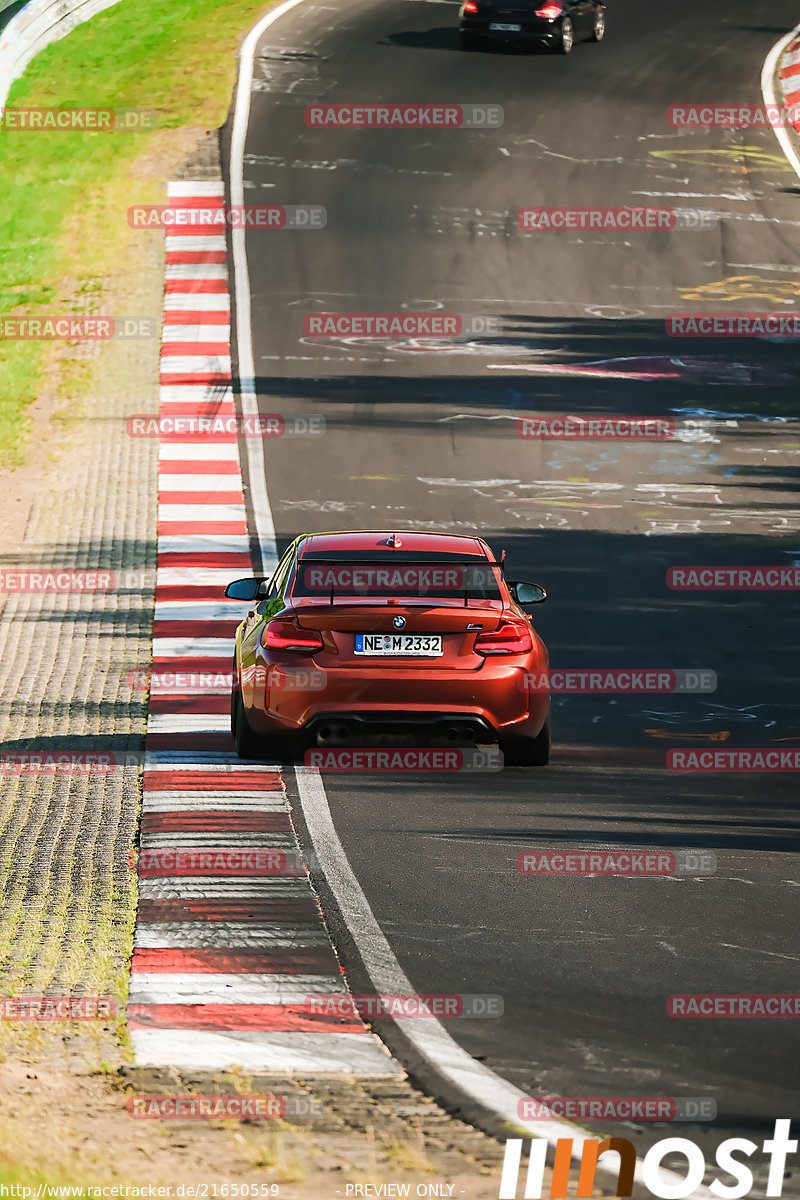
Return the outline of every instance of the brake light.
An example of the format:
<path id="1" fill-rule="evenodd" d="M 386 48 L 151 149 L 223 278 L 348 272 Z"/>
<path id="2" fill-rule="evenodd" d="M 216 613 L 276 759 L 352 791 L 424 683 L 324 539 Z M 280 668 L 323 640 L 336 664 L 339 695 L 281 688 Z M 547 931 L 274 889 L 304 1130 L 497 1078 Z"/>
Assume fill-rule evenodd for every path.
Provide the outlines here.
<path id="1" fill-rule="evenodd" d="M 476 639 L 474 648 L 476 653 L 486 656 L 524 653 L 533 649 L 533 643 L 530 631 L 527 625 L 518 621 L 505 621 L 494 631 L 481 633 Z"/>
<path id="2" fill-rule="evenodd" d="M 554 19 L 561 15 L 562 10 L 560 4 L 554 3 L 546 5 L 535 13 L 536 16 L 548 19 Z"/>
<path id="3" fill-rule="evenodd" d="M 289 651 L 297 651 L 309 654 L 322 649 L 324 645 L 322 636 L 318 633 L 313 631 L 301 630 L 291 621 L 277 619 L 268 622 L 262 636 L 262 643 L 264 647 Z"/>
<path id="4" fill-rule="evenodd" d="M 465 0 L 462 9 L 462 13 L 477 13 L 478 9 L 477 3 L 473 0 Z"/>

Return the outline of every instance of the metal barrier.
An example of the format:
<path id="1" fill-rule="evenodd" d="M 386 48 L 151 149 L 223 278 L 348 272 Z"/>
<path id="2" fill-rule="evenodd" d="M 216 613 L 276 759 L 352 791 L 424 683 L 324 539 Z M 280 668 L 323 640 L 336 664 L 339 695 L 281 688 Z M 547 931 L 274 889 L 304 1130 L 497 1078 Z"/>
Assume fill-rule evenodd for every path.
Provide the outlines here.
<path id="1" fill-rule="evenodd" d="M 121 0 L 31 0 L 28 4 L 11 18 L 0 36 L 0 111 L 5 106 L 10 88 L 37 54 L 51 43 L 66 36 L 79 25 L 108 8 L 112 7 Z M 0 0 L 0 13 L 10 6 L 15 0 Z"/>

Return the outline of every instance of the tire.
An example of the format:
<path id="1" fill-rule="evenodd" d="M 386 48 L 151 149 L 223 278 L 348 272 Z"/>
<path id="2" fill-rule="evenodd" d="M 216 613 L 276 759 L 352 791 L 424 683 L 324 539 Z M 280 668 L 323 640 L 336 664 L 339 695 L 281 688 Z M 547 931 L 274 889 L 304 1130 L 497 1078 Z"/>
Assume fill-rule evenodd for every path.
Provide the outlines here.
<path id="1" fill-rule="evenodd" d="M 599 9 L 595 17 L 593 32 L 590 38 L 592 42 L 598 43 L 603 40 L 605 33 L 605 9 Z"/>
<path id="2" fill-rule="evenodd" d="M 231 666 L 231 673 L 232 685 L 230 699 L 230 730 L 232 738 L 236 739 L 236 731 L 238 715 L 238 710 L 236 702 L 237 698 L 240 694 L 238 683 L 237 660 L 234 654 Z"/>
<path id="3" fill-rule="evenodd" d="M 239 758 L 247 760 L 262 758 L 268 756 L 269 750 L 266 740 L 259 739 L 253 732 L 248 723 L 243 703 L 241 689 L 235 685 L 231 693 L 231 730 L 235 745 L 236 752 Z"/>
<path id="4" fill-rule="evenodd" d="M 460 33 L 459 38 L 460 47 L 462 51 L 474 51 L 478 49 L 478 42 L 474 35 Z"/>
<path id="5" fill-rule="evenodd" d="M 500 741 L 500 747 L 504 756 L 504 765 L 517 766 L 543 766 L 548 764 L 550 756 L 551 742 L 551 720 L 549 712 L 540 734 L 533 738 L 514 736 Z"/>
<path id="6" fill-rule="evenodd" d="M 568 17 L 564 17 L 561 22 L 560 37 L 557 49 L 560 54 L 567 55 L 572 51 L 574 43 L 574 31 L 571 19 Z"/>

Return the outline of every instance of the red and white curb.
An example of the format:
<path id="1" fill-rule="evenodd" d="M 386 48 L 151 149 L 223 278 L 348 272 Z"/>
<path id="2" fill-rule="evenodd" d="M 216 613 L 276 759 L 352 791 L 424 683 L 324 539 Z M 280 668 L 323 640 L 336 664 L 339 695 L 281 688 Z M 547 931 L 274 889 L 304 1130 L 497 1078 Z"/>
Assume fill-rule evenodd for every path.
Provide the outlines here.
<path id="1" fill-rule="evenodd" d="M 786 108 L 798 108 L 798 118 L 792 122 L 795 128 L 800 133 L 800 37 L 796 37 L 790 44 L 781 59 L 780 72 L 781 87 Z"/>
<path id="2" fill-rule="evenodd" d="M 228 432 L 178 441 L 162 436 L 159 451 L 158 547 L 151 689 L 147 730 L 139 871 L 139 898 L 130 984 L 128 1022 L 137 1066 L 214 1070 L 236 1067 L 262 1072 L 383 1076 L 402 1072 L 359 1017 L 338 1017 L 309 1012 L 308 995 L 346 995 L 343 977 L 306 872 L 300 863 L 280 766 L 239 761 L 229 733 L 229 683 L 233 633 L 242 613 L 222 596 L 226 582 L 252 571 L 237 436 Z M 166 277 L 161 362 L 160 415 L 235 416 L 231 376 L 229 296 L 224 233 L 192 232 L 166 233 Z M 170 183 L 167 203 L 183 207 L 222 207 L 222 183 Z M 280 851 L 298 865 L 271 876 L 254 867 L 255 851 Z M 222 875 L 182 854 L 180 865 L 168 852 L 230 850 Z M 169 873 L 152 874 L 145 856 L 158 849 Z M 203 676 L 202 690 L 176 688 L 177 676 Z"/>

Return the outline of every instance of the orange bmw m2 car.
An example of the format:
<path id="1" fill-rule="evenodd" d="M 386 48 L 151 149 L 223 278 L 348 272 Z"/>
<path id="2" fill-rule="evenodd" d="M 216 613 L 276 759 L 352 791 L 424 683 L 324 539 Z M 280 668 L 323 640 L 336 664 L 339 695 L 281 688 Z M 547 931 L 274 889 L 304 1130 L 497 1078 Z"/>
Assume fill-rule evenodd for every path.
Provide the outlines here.
<path id="1" fill-rule="evenodd" d="M 244 578 L 227 585 L 226 597 L 254 604 L 236 631 L 230 724 L 240 758 L 256 758 L 275 753 L 299 739 L 323 747 L 362 746 L 374 735 L 410 736 L 426 745 L 474 745 L 498 742 L 508 763 L 546 765 L 550 748 L 550 701 L 547 692 L 526 689 L 524 679 L 548 669 L 548 653 L 524 608 L 546 600 L 546 590 L 537 584 L 505 581 L 502 563 L 478 537 L 434 533 L 359 531 L 303 535 L 291 542 L 271 579 Z"/>

